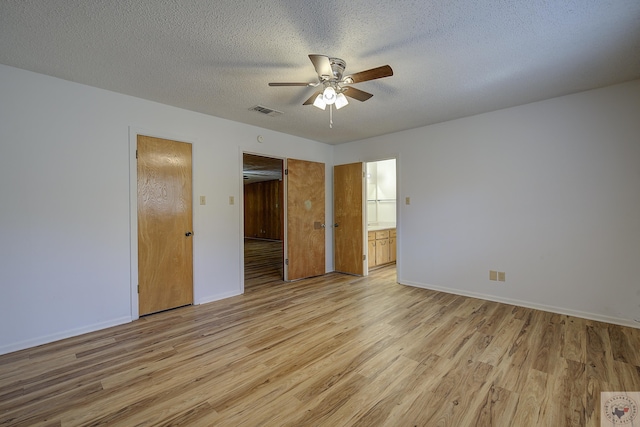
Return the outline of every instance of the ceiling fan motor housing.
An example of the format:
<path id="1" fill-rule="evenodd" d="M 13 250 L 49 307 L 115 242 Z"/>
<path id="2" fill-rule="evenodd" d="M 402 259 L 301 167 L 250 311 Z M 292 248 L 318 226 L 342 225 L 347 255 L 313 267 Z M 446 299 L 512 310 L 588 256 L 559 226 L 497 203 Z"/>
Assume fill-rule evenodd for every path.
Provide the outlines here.
<path id="1" fill-rule="evenodd" d="M 342 79 L 343 73 L 346 67 L 346 63 L 343 59 L 337 58 L 329 57 L 329 59 L 333 73 L 333 78 L 329 80 L 334 80 L 339 81 Z"/>

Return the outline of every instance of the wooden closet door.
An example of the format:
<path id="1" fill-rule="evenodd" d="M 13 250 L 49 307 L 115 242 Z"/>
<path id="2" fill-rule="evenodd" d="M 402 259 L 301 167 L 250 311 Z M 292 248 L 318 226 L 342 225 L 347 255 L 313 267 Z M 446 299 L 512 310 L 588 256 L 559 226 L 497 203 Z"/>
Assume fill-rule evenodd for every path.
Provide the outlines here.
<path id="1" fill-rule="evenodd" d="M 357 275 L 364 275 L 364 221 L 363 204 L 364 182 L 364 163 L 353 163 L 342 165 L 334 166 L 334 256 L 335 270 L 339 272 Z"/>
<path id="2" fill-rule="evenodd" d="M 138 252 L 139 316 L 193 303 L 192 189 L 192 144 L 139 135 L 137 142 L 137 190 L 138 212 Z"/>
<path id="3" fill-rule="evenodd" d="M 287 251 L 286 280 L 293 280 L 325 274 L 325 164 L 321 163 L 291 159 L 287 159 L 287 233 Z"/>

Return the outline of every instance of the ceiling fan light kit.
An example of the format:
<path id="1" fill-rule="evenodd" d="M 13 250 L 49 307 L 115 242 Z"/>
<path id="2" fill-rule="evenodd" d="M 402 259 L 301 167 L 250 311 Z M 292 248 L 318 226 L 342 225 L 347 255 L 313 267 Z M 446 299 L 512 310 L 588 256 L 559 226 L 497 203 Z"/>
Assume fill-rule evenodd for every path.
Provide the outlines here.
<path id="1" fill-rule="evenodd" d="M 326 104 L 331 105 L 335 103 L 336 97 L 336 91 L 332 86 L 328 86 L 324 89 L 323 94 L 323 99 Z"/>
<path id="2" fill-rule="evenodd" d="M 342 77 L 347 64 L 344 60 L 323 55 L 316 55 L 310 54 L 309 57 L 315 69 L 318 76 L 318 82 L 304 83 L 269 83 L 269 86 L 292 86 L 315 87 L 322 85 L 323 89 L 316 92 L 302 104 L 305 105 L 312 105 L 325 111 L 327 105 L 330 105 L 330 127 L 332 127 L 332 108 L 335 104 L 336 109 L 340 109 L 349 104 L 347 97 L 363 102 L 372 97 L 373 95 L 347 85 L 349 85 L 394 75 L 391 67 L 386 65 Z"/>
<path id="3" fill-rule="evenodd" d="M 348 105 L 348 101 L 346 97 L 343 93 L 339 93 L 336 97 L 335 103 L 336 109 L 340 109 L 345 106 Z"/>
<path id="4" fill-rule="evenodd" d="M 313 103 L 314 106 L 320 109 L 325 110 L 327 104 L 326 103 L 323 98 L 323 94 L 318 94 L 315 99 Z"/>

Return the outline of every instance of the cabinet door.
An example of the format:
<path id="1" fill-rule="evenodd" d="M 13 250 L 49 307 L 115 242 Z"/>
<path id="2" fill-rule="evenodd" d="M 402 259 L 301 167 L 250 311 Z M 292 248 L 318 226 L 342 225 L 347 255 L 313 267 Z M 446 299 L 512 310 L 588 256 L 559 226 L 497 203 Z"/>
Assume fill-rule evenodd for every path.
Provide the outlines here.
<path id="1" fill-rule="evenodd" d="M 376 264 L 376 241 L 374 240 L 368 240 L 368 267 L 374 267 Z"/>
<path id="2" fill-rule="evenodd" d="M 396 260 L 396 238 L 394 237 L 390 237 L 389 240 L 389 262 L 395 262 Z"/>
<path id="3" fill-rule="evenodd" d="M 376 240 L 376 265 L 384 264 L 389 262 L 389 239 L 388 238 Z"/>

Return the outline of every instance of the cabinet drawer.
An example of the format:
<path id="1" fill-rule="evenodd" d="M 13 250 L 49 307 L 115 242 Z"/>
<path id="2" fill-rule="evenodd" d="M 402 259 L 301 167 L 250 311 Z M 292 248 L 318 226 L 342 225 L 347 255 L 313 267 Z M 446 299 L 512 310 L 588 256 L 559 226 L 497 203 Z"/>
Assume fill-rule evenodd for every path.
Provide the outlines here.
<path id="1" fill-rule="evenodd" d="M 368 231 L 368 240 L 375 240 L 376 236 L 376 232 L 374 231 Z"/>
<path id="2" fill-rule="evenodd" d="M 381 230 L 375 232 L 375 236 L 376 240 L 381 239 L 387 239 L 389 236 L 389 230 Z"/>
<path id="3" fill-rule="evenodd" d="M 396 229 L 392 229 L 390 230 L 389 231 L 389 237 L 391 238 L 395 238 L 396 236 Z"/>

